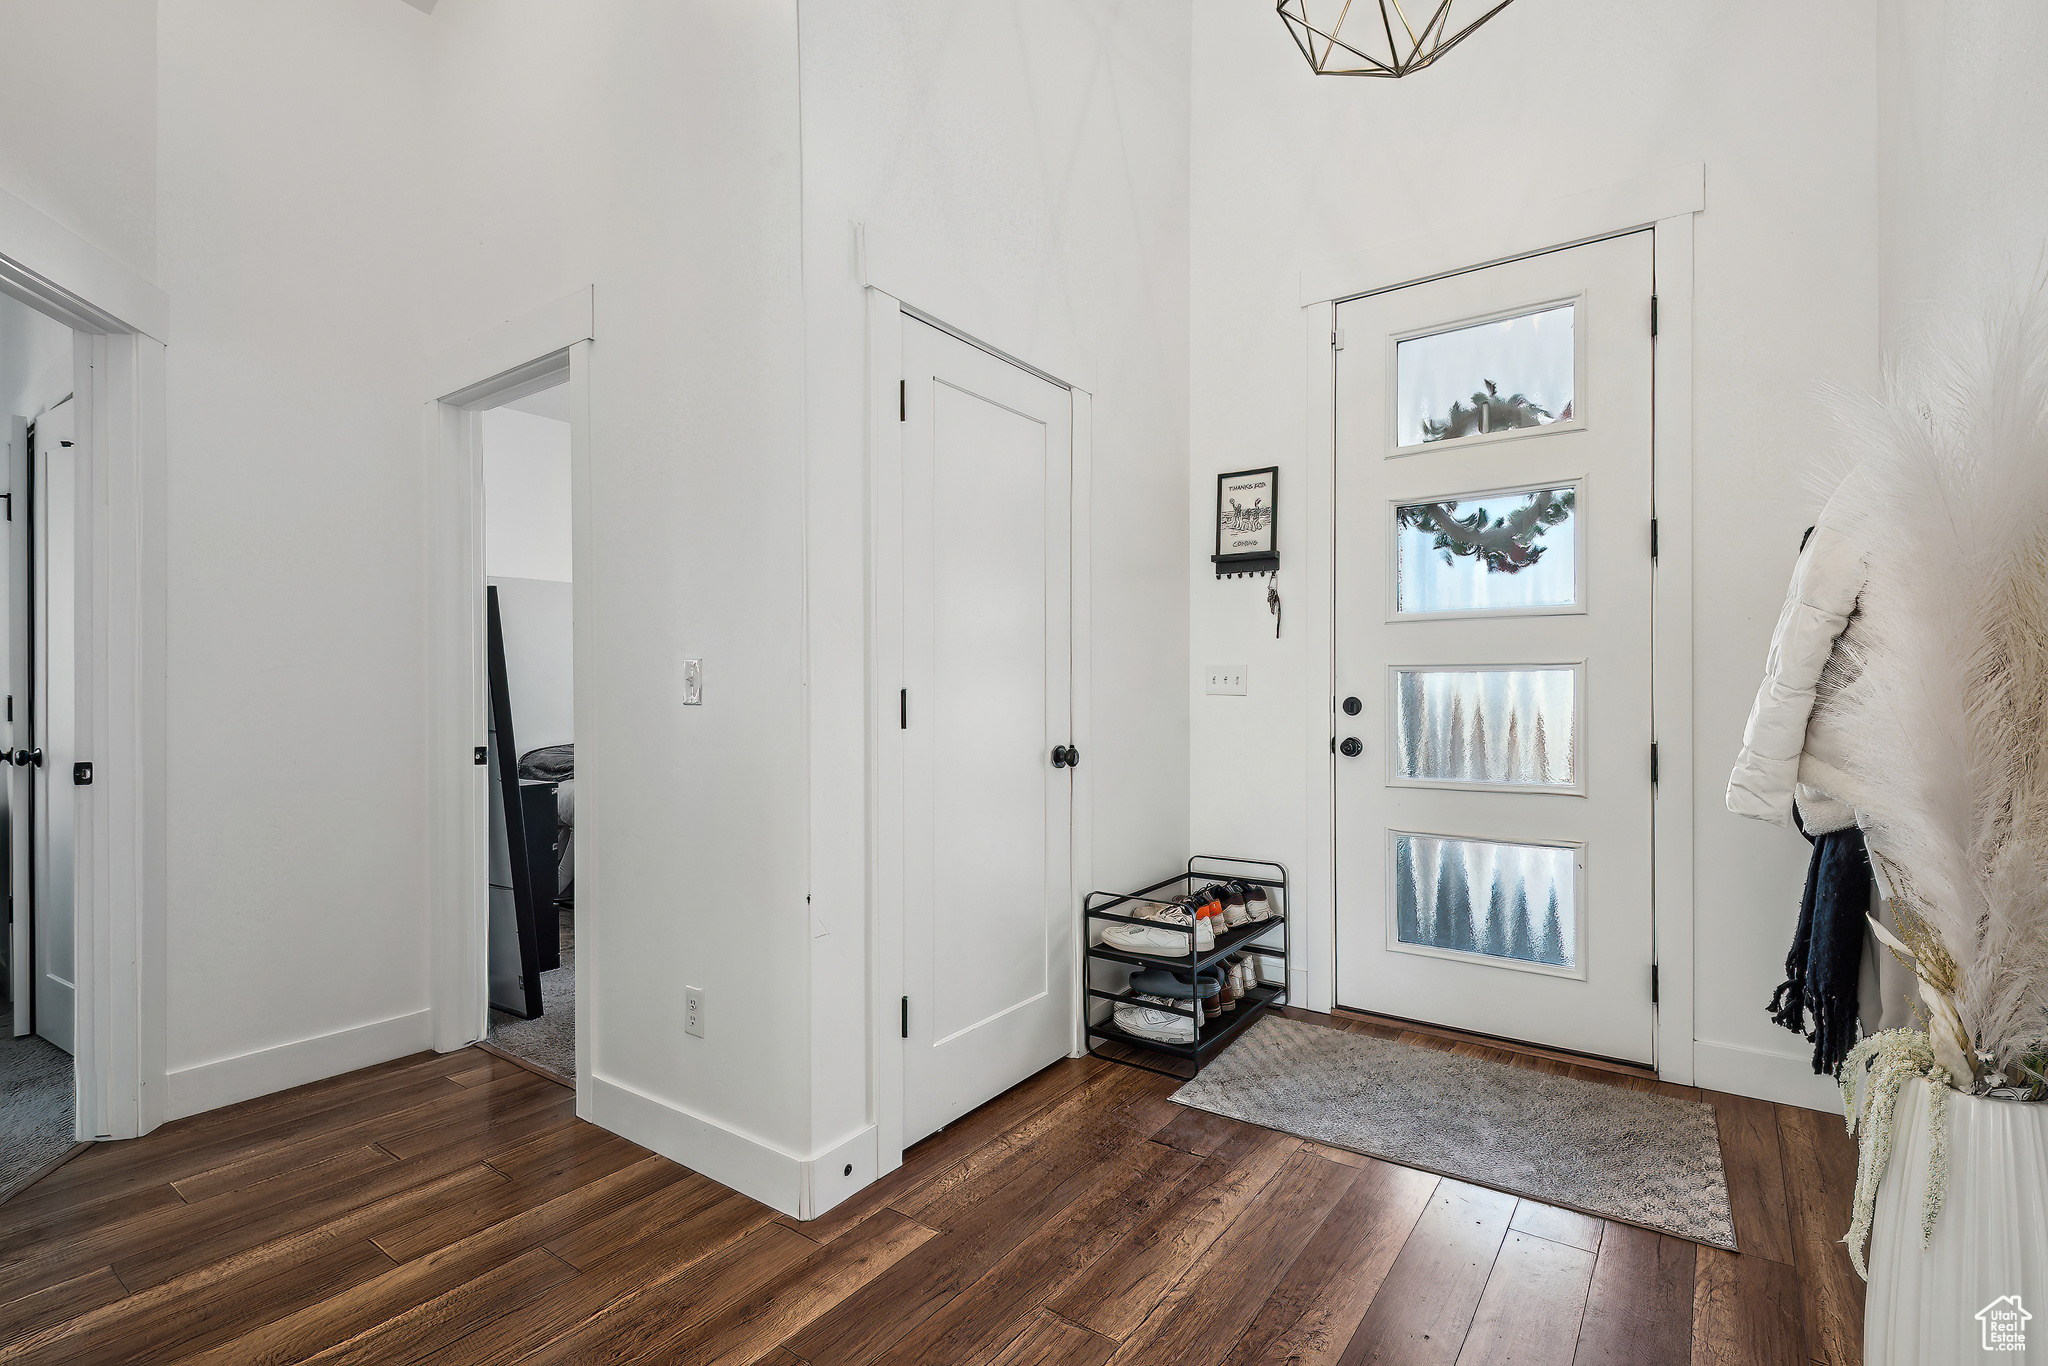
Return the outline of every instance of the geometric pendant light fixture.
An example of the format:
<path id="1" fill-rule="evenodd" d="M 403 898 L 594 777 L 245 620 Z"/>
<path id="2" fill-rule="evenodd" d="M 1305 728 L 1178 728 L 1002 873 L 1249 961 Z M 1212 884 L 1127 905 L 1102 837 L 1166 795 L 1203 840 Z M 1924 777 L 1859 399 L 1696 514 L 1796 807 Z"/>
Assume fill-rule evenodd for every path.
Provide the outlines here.
<path id="1" fill-rule="evenodd" d="M 1359 0 L 1276 0 L 1276 10 L 1313 70 L 1319 75 L 1347 75 L 1397 78 L 1426 67 L 1507 6 L 1512 0 L 1472 0 L 1456 5 L 1452 0 Z"/>

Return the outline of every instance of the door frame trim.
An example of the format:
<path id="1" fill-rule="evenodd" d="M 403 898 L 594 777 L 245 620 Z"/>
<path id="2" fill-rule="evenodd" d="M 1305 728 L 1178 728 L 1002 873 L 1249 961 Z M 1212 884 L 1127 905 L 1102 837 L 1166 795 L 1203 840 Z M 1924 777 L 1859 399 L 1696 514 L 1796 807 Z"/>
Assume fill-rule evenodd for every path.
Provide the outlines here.
<path id="1" fill-rule="evenodd" d="M 79 511 L 78 746 L 94 764 L 95 781 L 84 792 L 76 830 L 75 953 L 76 1135 L 81 1139 L 138 1137 L 169 1118 L 166 1078 L 166 613 L 167 591 L 165 369 L 169 300 L 153 283 L 14 196 L 0 190 L 0 291 L 73 329 L 77 436 L 89 461 Z"/>
<path id="2" fill-rule="evenodd" d="M 1306 843 L 1301 890 L 1303 961 L 1290 964 L 1290 987 L 1309 1009 L 1329 1011 L 1335 1002 L 1335 762 L 1332 756 L 1335 640 L 1336 307 L 1338 303 L 1636 231 L 1653 230 L 1653 291 L 1660 303 L 1653 369 L 1652 502 L 1660 531 L 1653 576 L 1652 717 L 1660 770 L 1653 800 L 1653 961 L 1658 968 L 1660 1001 L 1655 1008 L 1654 1061 L 1661 1078 L 1690 1085 L 1694 1075 L 1694 754 L 1692 462 L 1694 214 L 1704 211 L 1704 167 L 1695 165 L 1469 224 L 1465 229 L 1347 256 L 1303 272 L 1307 405 L 1306 484 L 1323 503 L 1303 518 L 1301 614 L 1320 625 L 1307 634 L 1303 671 Z"/>
<path id="3" fill-rule="evenodd" d="M 594 341 L 594 287 L 586 287 L 482 333 L 432 359 L 427 370 L 422 413 L 428 489 L 423 548 L 426 581 L 431 967 L 429 982 L 433 1048 L 445 1052 L 479 1041 L 487 1035 L 488 852 L 488 769 L 474 764 L 472 751 L 488 739 L 483 677 L 485 622 L 482 411 L 566 381 L 569 387 L 574 606 L 580 633 L 595 629 L 596 556 L 589 526 L 592 451 L 589 399 L 590 349 Z M 601 968 L 601 879 L 591 812 L 601 808 L 603 782 L 591 783 L 589 756 L 602 757 L 602 717 L 590 709 L 583 665 L 596 651 L 579 647 L 572 663 L 578 743 L 578 1024 L 576 1043 L 576 1113 L 589 1120 L 592 1101 L 592 1063 L 599 1013 L 594 1007 Z"/>
<path id="4" fill-rule="evenodd" d="M 902 748 L 888 737 L 899 733 L 898 694 L 902 646 L 901 394 L 903 318 L 909 316 L 1070 391 L 1072 401 L 1070 511 L 1070 698 L 1073 744 L 1085 757 L 1092 755 L 1090 554 L 1092 519 L 1092 396 L 1089 392 L 979 340 L 870 285 L 865 290 L 868 387 L 867 675 L 869 840 L 867 877 L 870 1008 L 869 1118 L 875 1134 L 877 1178 L 902 1166 L 904 1069 L 896 1004 L 903 994 Z M 1076 917 L 1082 897 L 1092 885 L 1092 763 L 1075 767 L 1070 816 L 1070 898 Z M 1070 970 L 1078 1002 L 1084 956 L 1077 942 Z M 1071 1026 L 1068 1057 L 1080 1056 L 1082 1045 L 1078 1013 Z"/>

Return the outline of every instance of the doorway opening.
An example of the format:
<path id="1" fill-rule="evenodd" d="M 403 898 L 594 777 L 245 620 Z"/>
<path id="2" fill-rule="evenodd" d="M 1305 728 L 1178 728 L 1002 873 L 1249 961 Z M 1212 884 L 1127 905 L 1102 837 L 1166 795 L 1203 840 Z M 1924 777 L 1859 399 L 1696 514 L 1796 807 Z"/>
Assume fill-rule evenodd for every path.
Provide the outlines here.
<path id="1" fill-rule="evenodd" d="M 73 513 L 81 474 L 73 387 L 76 338 L 71 328 L 0 294 L 0 413 L 8 420 L 4 493 L 0 492 L 8 549 L 0 568 L 6 691 L 0 722 L 6 779 L 0 786 L 0 859 L 6 864 L 7 932 L 0 944 L 5 963 L 0 984 L 0 1199 L 67 1154 L 77 1138 L 77 1039 L 76 829 L 80 807 L 71 771 L 77 759 L 77 520 Z"/>
<path id="2" fill-rule="evenodd" d="M 479 413 L 482 460 L 483 590 L 486 605 L 481 699 L 488 722 L 488 925 L 485 945 L 489 1011 L 487 1039 L 492 1046 L 574 1084 L 575 1074 L 575 840 L 574 573 L 569 385 L 563 380 Z"/>

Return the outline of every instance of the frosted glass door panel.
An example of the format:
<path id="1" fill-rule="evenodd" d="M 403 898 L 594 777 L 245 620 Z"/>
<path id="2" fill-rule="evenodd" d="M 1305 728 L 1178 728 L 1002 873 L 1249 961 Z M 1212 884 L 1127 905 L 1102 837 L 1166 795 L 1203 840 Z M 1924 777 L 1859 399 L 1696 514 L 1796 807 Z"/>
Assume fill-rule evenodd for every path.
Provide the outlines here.
<path id="1" fill-rule="evenodd" d="M 1396 944 L 1413 948 L 1477 955 L 1576 974 L 1578 959 L 1577 847 L 1492 842 L 1392 832 L 1391 862 L 1393 867 Z"/>
<path id="2" fill-rule="evenodd" d="M 1480 613 L 1573 611 L 1579 609 L 1579 494 L 1576 484 L 1394 505 L 1394 610 L 1397 615 L 1457 612 Z"/>
<path id="3" fill-rule="evenodd" d="M 1572 420 L 1575 389 L 1575 304 L 1570 303 L 1400 341 L 1396 344 L 1396 446 L 1402 448 L 1528 429 Z"/>
<path id="4" fill-rule="evenodd" d="M 1572 666 L 1516 669 L 1393 668 L 1390 781 L 1434 785 L 1477 785 L 1509 790 L 1577 791 L 1578 669 Z"/>

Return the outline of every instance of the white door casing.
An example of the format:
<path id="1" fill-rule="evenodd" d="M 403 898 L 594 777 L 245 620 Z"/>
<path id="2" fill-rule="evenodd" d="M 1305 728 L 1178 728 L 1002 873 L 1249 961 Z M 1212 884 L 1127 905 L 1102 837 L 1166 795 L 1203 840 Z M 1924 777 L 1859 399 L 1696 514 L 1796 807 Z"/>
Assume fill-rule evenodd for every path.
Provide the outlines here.
<path id="1" fill-rule="evenodd" d="M 77 503 L 79 467 L 74 439 L 75 407 L 69 398 L 38 417 L 32 439 L 33 667 L 28 747 L 40 760 L 25 767 L 33 788 L 33 900 L 35 1033 L 71 1053 L 76 1048 L 76 839 L 80 790 L 73 782 L 72 767 L 77 757 Z"/>
<path id="2" fill-rule="evenodd" d="M 1072 740 L 1071 653 L 1072 398 L 1068 391 L 924 323 L 902 320 L 903 375 L 901 762 L 904 1028 L 903 1143 L 907 1145 L 1070 1052 L 1074 1022 L 1074 923 L 1071 886 L 1073 784 L 1070 770 L 1052 765 L 1051 750 Z"/>
<path id="3" fill-rule="evenodd" d="M 27 745 L 30 732 L 27 713 L 31 668 L 30 545 L 28 419 L 16 416 L 10 418 L 7 474 L 10 493 L 8 504 L 8 692 L 10 699 L 7 752 Z M 9 816 L 10 979 L 9 998 L 14 1004 L 11 1030 L 16 1037 L 30 1033 L 33 1013 L 25 1005 L 33 988 L 31 928 L 32 887 L 30 770 L 7 764 Z"/>
<path id="4" fill-rule="evenodd" d="M 1639 232 L 1373 295 L 1339 305 L 1336 386 L 1335 736 L 1358 744 L 1336 759 L 1336 1000 L 1341 1005 L 1638 1062 L 1654 1056 L 1651 783 L 1651 233 Z M 1513 427 L 1512 400 L 1523 390 L 1550 414 L 1537 426 Z M 1421 430 L 1425 413 L 1445 421 L 1456 398 L 1465 423 L 1440 436 Z M 1490 379 L 1500 392 L 1485 405 L 1469 397 Z M 1484 525 L 1458 527 L 1485 507 Z"/>

